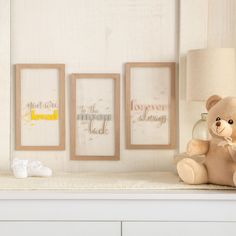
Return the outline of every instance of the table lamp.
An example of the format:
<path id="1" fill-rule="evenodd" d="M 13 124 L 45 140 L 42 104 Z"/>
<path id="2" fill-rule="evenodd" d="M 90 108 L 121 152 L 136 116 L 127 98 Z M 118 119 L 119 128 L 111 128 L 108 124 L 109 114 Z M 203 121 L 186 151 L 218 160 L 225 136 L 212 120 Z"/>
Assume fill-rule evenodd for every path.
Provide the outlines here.
<path id="1" fill-rule="evenodd" d="M 187 71 L 186 75 L 187 81 L 187 100 L 194 101 L 206 101 L 208 97 L 215 94 L 223 97 L 228 96 L 236 96 L 236 69 L 235 48 L 213 48 L 211 49 L 198 49 L 189 51 L 187 55 Z M 209 139 L 209 135 L 208 130 L 206 119 L 207 117 L 207 113 L 201 113 L 201 119 L 194 125 L 192 134 L 193 138 L 205 140 Z"/>

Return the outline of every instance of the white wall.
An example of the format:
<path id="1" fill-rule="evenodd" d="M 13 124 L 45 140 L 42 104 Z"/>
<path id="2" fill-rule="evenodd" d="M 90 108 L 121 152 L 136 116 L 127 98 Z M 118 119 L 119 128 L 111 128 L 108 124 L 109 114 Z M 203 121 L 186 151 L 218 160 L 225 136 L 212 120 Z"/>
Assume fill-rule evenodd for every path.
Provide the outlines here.
<path id="1" fill-rule="evenodd" d="M 9 167 L 10 145 L 10 7 L 9 0 L 0 0 L 0 169 L 5 169 Z"/>
<path id="2" fill-rule="evenodd" d="M 72 72 L 114 72 L 123 74 L 123 63 L 130 61 L 177 61 L 180 57 L 179 96 L 179 119 L 177 123 L 179 127 L 179 141 L 180 151 L 184 150 L 186 143 L 191 136 L 191 129 L 193 124 L 198 118 L 199 114 L 204 108 L 204 104 L 186 102 L 185 95 L 185 53 L 190 49 L 211 46 L 236 46 L 236 18 L 235 14 L 236 6 L 235 0 L 180 0 L 180 5 L 178 0 L 49 0 L 45 1 L 35 0 L 11 0 L 11 65 L 18 63 L 65 63 L 67 67 L 67 75 Z M 121 160 L 117 162 L 95 162 L 69 161 L 69 77 L 66 77 L 67 84 L 66 89 L 66 151 L 54 152 L 26 152 L 14 150 L 14 75 L 12 75 L 11 130 L 11 154 L 9 154 L 9 134 L 10 84 L 9 59 L 10 0 L 0 0 L 0 36 L 1 69 L 5 71 L 4 79 L 0 79 L 0 109 L 5 115 L 4 121 L 0 118 L 0 145 L 1 151 L 0 162 L 1 168 L 7 168 L 10 156 L 43 160 L 47 164 L 58 170 L 85 171 L 113 171 L 156 170 L 169 170 L 173 168 L 172 158 L 178 150 L 126 150 L 124 145 L 125 141 L 124 132 L 124 84 L 122 79 L 121 94 Z"/>
<path id="3" fill-rule="evenodd" d="M 186 144 L 191 137 L 191 132 L 193 125 L 200 117 L 200 112 L 206 112 L 204 102 L 186 102 L 186 83 L 185 70 L 186 54 L 188 50 L 193 49 L 211 47 L 209 48 L 220 47 L 236 47 L 236 0 L 181 0 L 180 9 L 180 51 L 179 96 L 179 130 L 180 128 L 179 137 L 180 143 L 179 147 L 181 152 L 185 150 Z"/>
<path id="4" fill-rule="evenodd" d="M 175 151 L 171 150 L 125 150 L 124 89 L 123 66 L 125 62 L 134 61 L 174 61 L 178 58 L 177 51 L 177 4 L 175 0 L 104 0 L 100 1 L 92 0 L 12 0 L 11 12 L 12 20 L 11 39 L 12 65 L 18 63 L 66 63 L 66 83 L 66 151 L 35 152 L 14 150 L 14 136 L 12 136 L 12 157 L 39 159 L 57 169 L 63 170 L 84 171 L 124 171 L 166 169 L 170 169 Z M 69 79 L 68 75 L 73 72 L 108 72 L 121 73 L 122 78 L 121 91 L 121 161 L 69 161 Z M 11 131 L 14 133 L 14 126 Z M 13 108 L 12 116 L 14 120 Z"/>

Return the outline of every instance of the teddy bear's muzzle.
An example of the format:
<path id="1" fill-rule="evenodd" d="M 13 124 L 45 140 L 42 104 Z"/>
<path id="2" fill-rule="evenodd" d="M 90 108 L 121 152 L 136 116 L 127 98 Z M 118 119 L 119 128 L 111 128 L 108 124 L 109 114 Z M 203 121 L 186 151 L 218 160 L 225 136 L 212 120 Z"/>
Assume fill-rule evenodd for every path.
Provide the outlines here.
<path id="1" fill-rule="evenodd" d="M 219 121 L 217 121 L 213 123 L 211 129 L 214 134 L 219 137 L 231 137 L 232 133 L 232 128 L 228 123 L 227 121 L 223 120 Z"/>

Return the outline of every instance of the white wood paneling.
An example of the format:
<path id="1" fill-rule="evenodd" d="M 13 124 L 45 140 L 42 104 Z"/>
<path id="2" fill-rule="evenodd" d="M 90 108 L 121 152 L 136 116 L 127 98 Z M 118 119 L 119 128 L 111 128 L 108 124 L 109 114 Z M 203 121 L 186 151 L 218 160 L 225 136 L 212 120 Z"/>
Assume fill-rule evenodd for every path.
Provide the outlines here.
<path id="1" fill-rule="evenodd" d="M 65 63 L 67 75 L 73 72 L 103 73 L 108 72 L 120 73 L 123 78 L 123 63 L 130 61 L 175 61 L 177 57 L 177 38 L 176 34 L 178 22 L 176 13 L 178 9 L 176 0 L 103 0 L 99 1 L 93 0 L 50 0 L 46 1 L 36 0 L 12 0 L 12 48 L 12 64 L 19 63 Z M 125 131 L 124 96 L 124 77 L 121 82 L 121 160 L 116 162 L 94 162 L 69 161 L 69 108 L 70 104 L 69 97 L 69 77 L 66 76 L 66 93 L 67 97 L 66 108 L 66 151 L 58 152 L 22 152 L 14 150 L 14 135 L 12 139 L 12 147 L 13 157 L 39 159 L 54 169 L 72 171 L 114 171 L 157 170 L 169 169 L 173 167 L 172 161 L 175 150 L 125 150 Z M 14 123 L 14 104 L 12 104 L 12 123 Z M 14 134 L 14 126 L 11 131 Z"/>
<path id="2" fill-rule="evenodd" d="M 236 47 L 236 1 L 234 0 L 209 0 L 209 9 L 208 14 L 209 12 L 208 19 L 209 19 L 208 24 L 208 47 Z"/>
<path id="3" fill-rule="evenodd" d="M 9 167 L 10 155 L 10 0 L 0 0 L 0 169 L 5 169 Z"/>
<path id="4" fill-rule="evenodd" d="M 32 235 L 37 236 L 47 235 L 66 236 L 64 235 L 71 236 L 99 236 L 97 235 L 106 236 L 121 236 L 121 227 L 119 222 L 0 222 L 1 232 L 2 235 L 13 236 L 17 235 L 32 236 Z"/>
<path id="5" fill-rule="evenodd" d="M 187 143 L 191 138 L 192 128 L 196 121 L 200 119 L 200 113 L 205 111 L 205 102 L 191 102 L 186 100 L 186 77 L 185 73 L 186 69 L 186 54 L 188 50 L 199 48 L 214 47 L 236 47 L 236 2 L 233 0 L 181 0 L 180 6 L 180 51 L 179 92 L 179 134 L 180 150 L 181 152 L 185 151 Z"/>
<path id="6" fill-rule="evenodd" d="M 201 112 L 205 112 L 205 108 L 204 103 L 200 102 L 190 102 L 186 100 L 186 54 L 190 49 L 203 48 L 207 46 L 207 37 L 208 15 L 208 0 L 181 0 L 180 7 L 180 39 L 179 58 L 179 99 L 179 142 L 180 152 L 185 151 L 187 143 L 191 138 L 192 127 L 196 121 L 200 119 Z"/>
<path id="7" fill-rule="evenodd" d="M 189 235 L 193 236 L 206 235 L 223 236 L 225 235 L 230 236 L 234 236 L 236 233 L 235 222 L 178 222 L 124 222 L 122 227 L 123 231 L 123 236 L 155 236 L 159 235 L 166 236 L 185 236 Z"/>
<path id="8" fill-rule="evenodd" d="M 180 151 L 184 151 L 187 142 L 191 137 L 192 126 L 204 109 L 204 103 L 186 102 L 185 69 L 185 55 L 189 49 L 205 47 L 229 47 L 236 46 L 236 4 L 234 0 L 180 0 L 180 8 L 177 0 L 130 0 L 112 1 L 104 0 L 100 1 L 90 0 L 51 0 L 47 1 L 31 0 L 0 0 L 0 71 L 1 75 L 0 86 L 0 151 L 0 167 L 5 169 L 9 166 L 10 150 L 9 146 L 10 130 L 10 36 L 10 1 L 12 5 L 11 16 L 12 64 L 23 62 L 28 63 L 55 63 L 59 62 L 67 64 L 67 72 L 117 72 L 123 73 L 122 64 L 127 61 L 162 61 L 175 60 L 178 56 L 178 45 L 180 54 L 179 93 L 179 137 Z M 67 123 L 66 152 L 14 152 L 14 105 L 12 101 L 12 128 L 11 149 L 13 157 L 40 159 L 55 169 L 77 171 L 99 170 L 104 171 L 152 170 L 171 169 L 174 151 L 159 151 L 155 150 L 145 151 L 131 151 L 125 149 L 124 124 L 124 109 L 123 82 L 121 93 L 122 98 L 121 117 L 121 161 L 116 163 L 110 162 L 69 162 L 69 105 L 68 76 L 67 79 L 67 102 L 66 113 Z M 179 20 L 180 21 L 179 46 L 177 36 Z M 11 95 L 14 101 L 14 88 Z M 12 75 L 14 71 L 12 66 Z"/>

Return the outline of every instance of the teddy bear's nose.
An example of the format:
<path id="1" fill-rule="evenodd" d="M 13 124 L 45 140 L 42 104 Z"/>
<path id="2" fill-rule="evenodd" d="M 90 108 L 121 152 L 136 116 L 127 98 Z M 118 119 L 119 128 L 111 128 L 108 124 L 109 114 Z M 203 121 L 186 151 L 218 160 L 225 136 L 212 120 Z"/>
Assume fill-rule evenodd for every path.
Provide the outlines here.
<path id="1" fill-rule="evenodd" d="M 217 120 L 216 125 L 218 128 L 221 124 L 221 122 L 219 121 L 218 122 Z"/>

